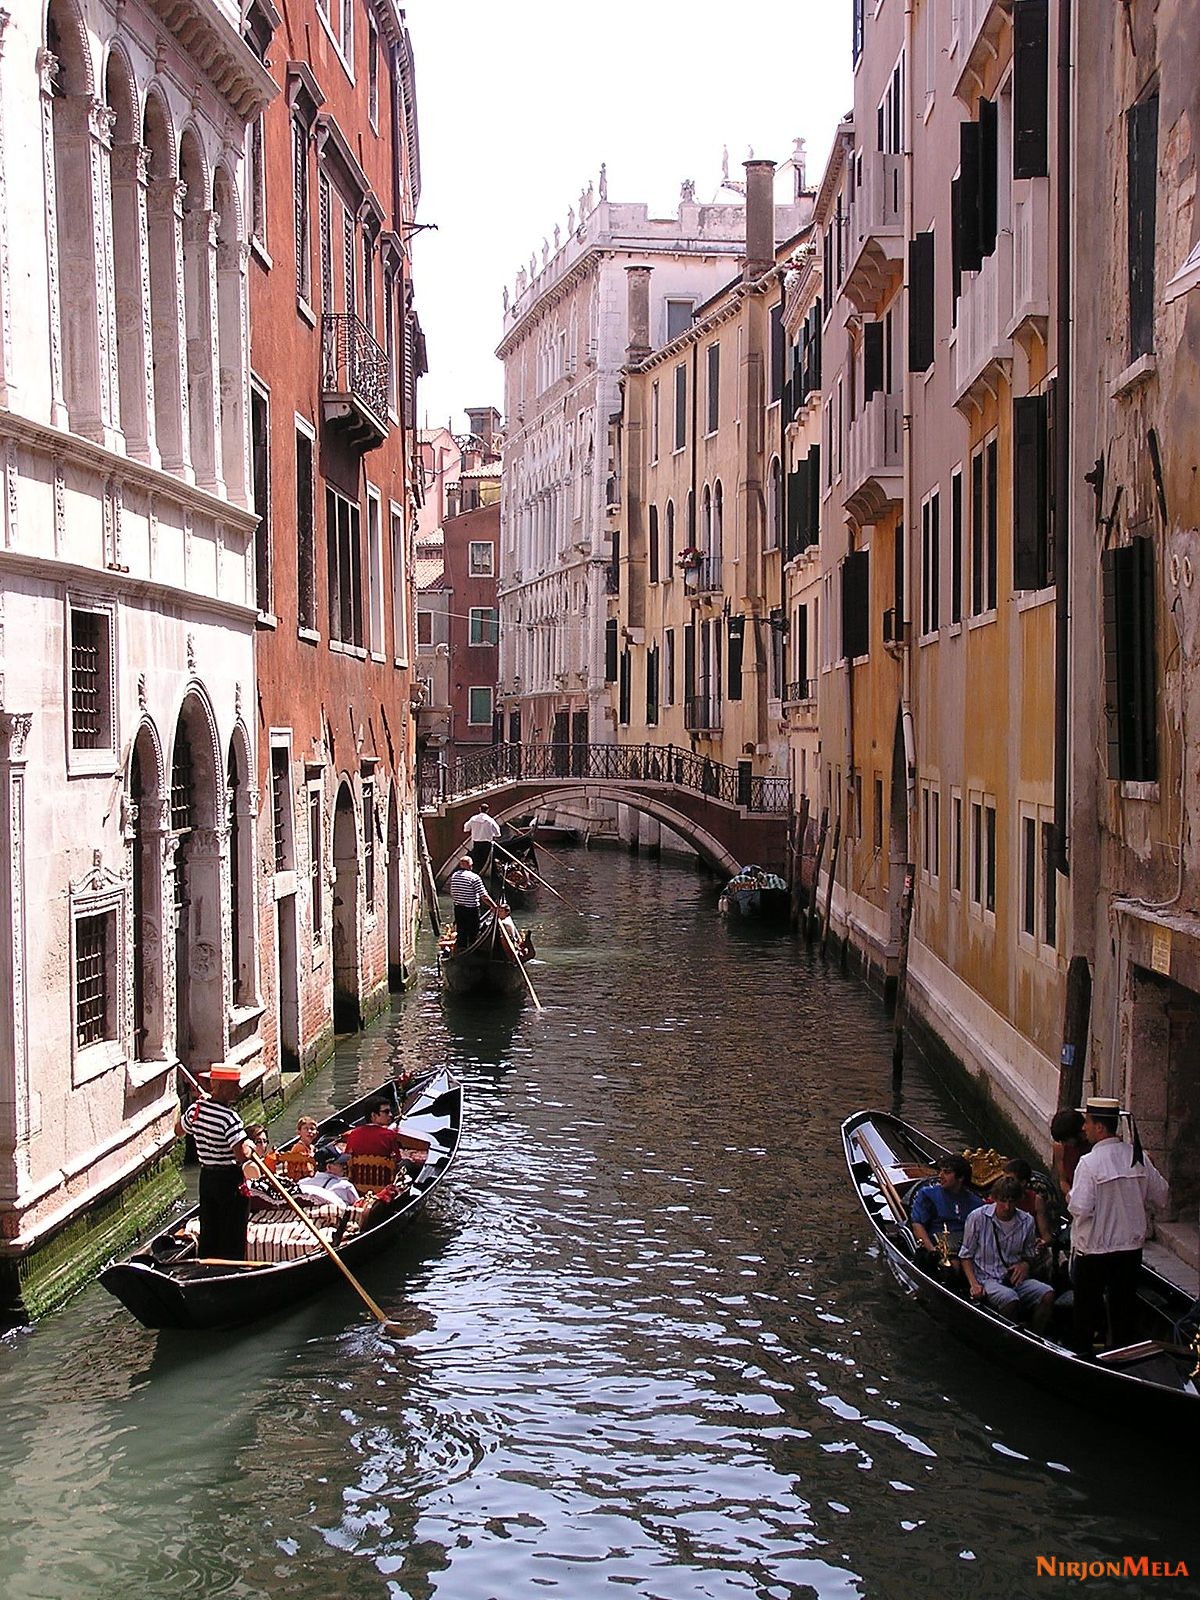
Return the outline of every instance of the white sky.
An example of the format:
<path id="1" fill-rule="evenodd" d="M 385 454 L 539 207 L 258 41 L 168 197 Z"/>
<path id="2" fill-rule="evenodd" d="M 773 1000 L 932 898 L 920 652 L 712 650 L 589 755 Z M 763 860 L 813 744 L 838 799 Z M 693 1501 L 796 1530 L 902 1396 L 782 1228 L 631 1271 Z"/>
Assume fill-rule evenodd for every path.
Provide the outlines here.
<path id="1" fill-rule="evenodd" d="M 427 338 L 430 370 L 418 390 L 421 419 L 465 429 L 464 407 L 503 403 L 502 368 L 492 355 L 502 333 L 502 290 L 549 238 L 556 223 L 565 235 L 567 210 L 607 162 L 609 199 L 650 205 L 652 214 L 674 214 L 682 179 L 693 178 L 700 202 L 714 200 L 720 182 L 722 146 L 728 146 L 731 178 L 749 153 L 783 162 L 798 135 L 807 139 L 809 183 L 819 183 L 837 121 L 851 105 L 850 0 L 724 0 L 410 0 L 405 8 L 415 54 L 422 174 L 419 220 L 439 227 L 414 237 L 415 303 Z"/>

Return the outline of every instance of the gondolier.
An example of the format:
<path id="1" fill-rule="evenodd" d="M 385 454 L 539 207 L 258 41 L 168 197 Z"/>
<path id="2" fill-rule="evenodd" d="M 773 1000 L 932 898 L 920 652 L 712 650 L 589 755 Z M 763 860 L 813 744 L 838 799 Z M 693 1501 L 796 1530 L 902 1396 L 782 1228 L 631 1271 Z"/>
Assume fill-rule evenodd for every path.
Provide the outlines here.
<path id="1" fill-rule="evenodd" d="M 200 1166 L 199 1191 L 199 1257 L 239 1260 L 245 1259 L 249 1201 L 242 1192 L 243 1164 L 253 1159 L 254 1150 L 235 1104 L 240 1090 L 240 1068 L 214 1065 L 210 1072 L 211 1095 L 198 1098 L 177 1120 L 176 1133 L 192 1133 Z"/>
<path id="2" fill-rule="evenodd" d="M 471 861 L 476 871 L 482 873 L 486 868 L 490 858 L 493 844 L 500 838 L 502 829 L 490 814 L 487 802 L 481 802 L 478 811 L 466 821 L 463 832 L 471 838 Z"/>
<path id="3" fill-rule="evenodd" d="M 1103 1333 L 1106 1298 L 1111 1342 L 1116 1348 L 1129 1344 L 1135 1336 L 1137 1288 L 1148 1225 L 1148 1207 L 1163 1211 L 1169 1200 L 1168 1184 L 1143 1152 L 1135 1126 L 1131 1144 L 1116 1137 L 1122 1110 L 1117 1099 L 1092 1097 L 1083 1109 L 1083 1131 L 1092 1148 L 1078 1161 L 1068 1199 L 1072 1222 L 1075 1341 L 1080 1353 L 1090 1353 L 1097 1330 Z"/>
<path id="4" fill-rule="evenodd" d="M 473 868 L 471 857 L 466 854 L 459 859 L 456 869 L 451 875 L 449 887 L 454 908 L 457 950 L 461 952 L 478 939 L 480 931 L 480 906 L 495 911 L 495 903 L 487 893 L 483 880 Z"/>

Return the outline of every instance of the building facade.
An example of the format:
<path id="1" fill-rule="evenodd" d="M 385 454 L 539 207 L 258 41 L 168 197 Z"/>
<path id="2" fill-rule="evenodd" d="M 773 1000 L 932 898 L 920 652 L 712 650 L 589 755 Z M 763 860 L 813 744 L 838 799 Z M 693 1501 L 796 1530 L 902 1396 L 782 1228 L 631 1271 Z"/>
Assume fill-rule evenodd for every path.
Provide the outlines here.
<path id="1" fill-rule="evenodd" d="M 259 935 L 270 977 L 260 998 L 268 1062 L 285 1071 L 309 1067 L 332 1051 L 334 1034 L 360 1026 L 412 972 L 418 897 L 413 820 L 416 745 L 411 591 L 417 506 L 415 388 L 422 362 L 408 251 L 421 187 L 413 57 L 402 14 L 392 0 L 308 0 L 303 10 L 309 53 L 299 60 L 274 47 L 269 58 L 279 94 L 255 130 L 251 246 L 251 395 L 257 632 L 260 808 L 253 857 L 261 882 Z"/>
<path id="2" fill-rule="evenodd" d="M 248 1014 L 262 990 L 264 962 L 256 935 L 255 817 L 259 730 L 255 704 L 256 607 L 247 353 L 247 132 L 276 90 L 242 33 L 237 0 L 185 8 L 141 0 L 56 0 L 19 5 L 0 19 L 0 442 L 4 487 L 0 567 L 0 990 L 0 1250 L 9 1264 L 38 1252 L 41 1278 L 24 1277 L 29 1306 L 65 1288 L 67 1267 L 41 1248 L 87 1210 L 101 1227 L 124 1190 L 124 1226 L 162 1198 L 159 1161 L 174 1143 L 177 1061 L 193 1073 L 228 1060 L 262 1071 L 262 1036 Z"/>
<path id="3" fill-rule="evenodd" d="M 616 713 L 605 676 L 608 599 L 625 556 L 620 546 L 618 475 L 610 444 L 609 420 L 621 410 L 620 373 L 628 358 L 626 268 L 651 268 L 646 338 L 656 347 L 671 343 L 690 326 L 694 311 L 736 272 L 745 239 L 742 205 L 701 205 L 685 183 L 676 216 L 655 220 L 644 206 L 611 203 L 602 173 L 598 194 L 585 190 L 564 231 L 518 274 L 514 297 L 505 296 L 504 335 L 497 352 L 505 364 L 506 437 L 503 460 L 499 602 L 501 635 L 499 705 L 508 739 L 561 744 L 616 740 Z"/>

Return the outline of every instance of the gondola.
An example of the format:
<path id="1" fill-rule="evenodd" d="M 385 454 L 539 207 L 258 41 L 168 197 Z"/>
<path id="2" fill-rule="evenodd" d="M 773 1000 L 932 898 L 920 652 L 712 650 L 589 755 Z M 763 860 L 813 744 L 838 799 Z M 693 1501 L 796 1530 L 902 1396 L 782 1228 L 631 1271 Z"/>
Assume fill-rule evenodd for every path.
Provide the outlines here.
<path id="1" fill-rule="evenodd" d="M 746 866 L 728 882 L 717 902 L 719 915 L 734 921 L 742 919 L 766 922 L 785 922 L 790 914 L 790 893 L 783 879 L 756 866 Z"/>
<path id="2" fill-rule="evenodd" d="M 479 938 L 460 953 L 452 933 L 439 941 L 438 959 L 441 978 L 447 992 L 457 995 L 518 997 L 528 993 L 522 967 L 533 955 L 532 944 L 527 934 L 521 935 L 517 954 L 501 935 L 494 918 L 485 919 Z"/>
<path id="3" fill-rule="evenodd" d="M 322 1249 L 305 1250 L 295 1258 L 254 1266 L 205 1265 L 196 1260 L 195 1223 L 199 1208 L 191 1208 L 125 1256 L 112 1262 L 100 1274 L 99 1282 L 143 1324 L 153 1328 L 209 1329 L 234 1326 L 283 1309 L 320 1289 L 342 1281 L 337 1266 Z M 425 1207 L 433 1190 L 442 1182 L 457 1153 L 462 1128 L 462 1087 L 446 1070 L 436 1069 L 407 1087 L 402 1099 L 398 1083 L 389 1080 L 320 1124 L 320 1138 L 330 1141 L 364 1118 L 366 1104 L 382 1097 L 393 1101 L 406 1129 L 429 1139 L 429 1156 L 407 1190 L 376 1202 L 362 1220 L 361 1228 L 337 1247 L 350 1269 L 386 1250 Z M 256 1247 L 252 1223 L 247 1255 L 253 1260 Z"/>
<path id="4" fill-rule="evenodd" d="M 493 878 L 494 893 L 513 909 L 527 909 L 535 903 L 537 886 L 536 882 L 522 862 L 506 861 L 494 855 Z"/>
<path id="5" fill-rule="evenodd" d="M 1197 1366 L 1197 1350 L 1177 1342 L 1175 1327 L 1193 1308 L 1188 1295 L 1146 1265 L 1142 1268 L 1139 1297 L 1142 1340 L 1121 1350 L 1100 1352 L 1093 1360 L 1080 1355 L 1054 1337 L 1005 1320 L 987 1306 L 969 1300 L 950 1281 L 951 1274 L 919 1249 L 908 1223 L 908 1201 L 915 1189 L 933 1177 L 933 1165 L 946 1149 L 894 1115 L 863 1110 L 842 1125 L 843 1146 L 852 1181 L 887 1262 L 901 1283 L 940 1321 L 965 1340 L 1065 1398 L 1098 1402 L 1096 1415 L 1120 1415 L 1134 1420 L 1158 1419 L 1193 1427 L 1200 1419 L 1200 1394 L 1192 1375 Z"/>

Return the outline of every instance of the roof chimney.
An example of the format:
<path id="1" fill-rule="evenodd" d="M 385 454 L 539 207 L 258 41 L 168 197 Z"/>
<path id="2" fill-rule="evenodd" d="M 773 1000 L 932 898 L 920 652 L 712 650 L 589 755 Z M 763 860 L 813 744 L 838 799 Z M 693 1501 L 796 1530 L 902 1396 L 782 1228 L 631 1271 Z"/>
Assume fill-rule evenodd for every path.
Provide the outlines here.
<path id="1" fill-rule="evenodd" d="M 744 162 L 745 186 L 746 243 L 744 278 L 750 281 L 760 276 L 774 264 L 775 252 L 774 219 L 774 161 L 752 159 Z"/>
<path id="2" fill-rule="evenodd" d="M 631 266 L 626 268 L 627 276 L 627 313 L 628 341 L 626 356 L 628 363 L 639 362 L 651 353 L 649 333 L 650 313 L 650 281 L 652 268 L 645 266 Z"/>

